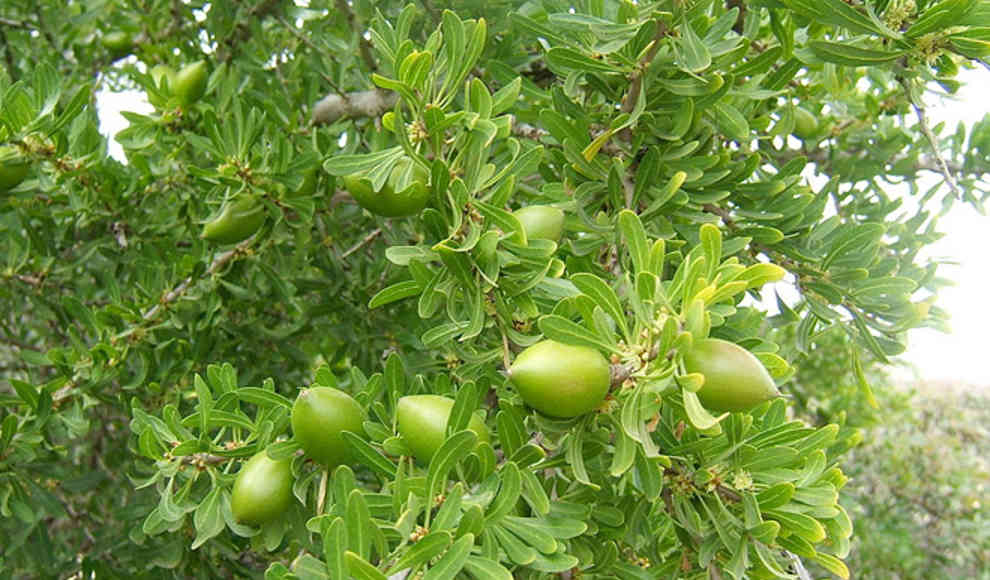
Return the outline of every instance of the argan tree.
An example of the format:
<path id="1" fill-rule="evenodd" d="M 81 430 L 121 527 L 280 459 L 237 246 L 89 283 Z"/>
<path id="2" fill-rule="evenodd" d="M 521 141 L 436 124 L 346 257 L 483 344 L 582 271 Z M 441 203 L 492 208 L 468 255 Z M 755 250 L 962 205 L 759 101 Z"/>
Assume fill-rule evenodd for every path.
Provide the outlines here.
<path id="1" fill-rule="evenodd" d="M 869 402 L 868 369 L 903 351 L 908 329 L 945 322 L 933 299 L 943 281 L 921 251 L 939 237 L 936 216 L 956 203 L 983 204 L 990 165 L 990 120 L 957 129 L 933 125 L 923 105 L 933 93 L 956 91 L 958 70 L 983 67 L 990 50 L 990 2 L 969 0 L 562 1 L 312 1 L 4 0 L 0 8 L 0 565 L 4 577 L 119 578 L 488 579 L 809 578 L 809 569 L 845 578 L 853 524 L 842 505 L 843 455 L 860 437 L 839 408 L 815 425 L 801 420 L 804 401 L 831 397 L 830 373 L 800 372 L 791 362 L 856 376 Z M 103 94 L 125 90 L 146 96 L 153 112 L 123 111 L 129 126 L 113 137 L 124 153 L 113 158 L 97 118 Z M 816 346 L 822 337 L 847 359 L 821 361 Z"/>

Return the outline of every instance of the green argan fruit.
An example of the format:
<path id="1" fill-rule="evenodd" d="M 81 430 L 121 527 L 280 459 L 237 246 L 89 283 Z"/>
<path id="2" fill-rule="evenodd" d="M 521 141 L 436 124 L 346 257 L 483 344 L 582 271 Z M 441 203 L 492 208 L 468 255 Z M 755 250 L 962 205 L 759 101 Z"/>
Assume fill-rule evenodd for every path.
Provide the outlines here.
<path id="1" fill-rule="evenodd" d="M 112 31 L 102 36 L 101 41 L 102 45 L 116 58 L 122 57 L 130 53 L 134 43 L 132 35 L 123 31 Z"/>
<path id="2" fill-rule="evenodd" d="M 547 239 L 555 242 L 559 240 L 562 234 L 565 220 L 564 212 L 560 209 L 544 205 L 532 205 L 517 210 L 513 213 L 521 223 L 528 239 Z"/>
<path id="3" fill-rule="evenodd" d="M 295 440 L 299 442 L 306 454 L 315 461 L 330 468 L 352 461 L 352 455 L 348 444 L 342 435 L 342 431 L 350 431 L 360 436 L 364 435 L 363 424 L 366 418 L 365 412 L 358 402 L 345 392 L 329 387 L 312 387 L 301 392 L 294 403 L 291 414 L 291 422 Z"/>
<path id="4" fill-rule="evenodd" d="M 445 440 L 447 422 L 454 403 L 453 399 L 437 395 L 409 395 L 399 399 L 397 406 L 397 417 L 398 431 L 406 445 L 412 450 L 414 456 L 423 464 L 428 464 Z M 490 442 L 489 430 L 479 415 L 473 414 L 467 427 L 476 434 L 479 442 Z"/>
<path id="5" fill-rule="evenodd" d="M 243 465 L 236 478 L 231 497 L 231 510 L 236 520 L 241 523 L 253 525 L 260 525 L 275 519 L 285 512 L 291 503 L 293 479 L 290 460 L 277 461 L 269 458 L 265 450 L 255 455 Z"/>
<path id="6" fill-rule="evenodd" d="M 697 394 L 704 407 L 717 412 L 738 411 L 746 411 L 759 404 L 780 396 L 772 378 L 758 358 L 744 348 L 734 343 L 719 339 L 708 338 L 694 341 L 692 349 L 684 354 L 684 364 L 689 373 L 702 373 L 706 380 Z"/>
<path id="7" fill-rule="evenodd" d="M 589 347 L 569 345 L 550 340 L 544 340 L 527 348 L 518 355 L 509 370 L 510 379 L 523 399 L 528 405 L 549 416 L 561 418 L 572 418 L 594 410 L 602 403 L 610 388 L 610 372 L 609 363 L 599 351 Z"/>
<path id="8" fill-rule="evenodd" d="M 222 244 L 237 243 L 246 239 L 255 233 L 263 224 L 267 216 L 266 206 L 250 196 L 244 196 L 232 202 L 225 203 L 218 216 L 208 222 L 204 225 L 201 237 L 207 240 Z"/>
<path id="9" fill-rule="evenodd" d="M 373 191 L 371 181 L 360 175 L 350 175 L 343 178 L 344 185 L 360 206 L 375 214 L 387 217 L 399 217 L 419 214 L 429 201 L 430 191 L 428 184 L 431 174 L 423 167 L 407 158 L 399 161 L 392 169 L 388 179 L 379 191 Z"/>
<path id="10" fill-rule="evenodd" d="M 26 177 L 30 168 L 30 164 L 28 160 L 21 155 L 16 148 L 9 146 L 0 146 L 0 193 L 4 193 L 12 189 L 21 183 Z"/>
<path id="11" fill-rule="evenodd" d="M 802 107 L 796 107 L 794 111 L 794 135 L 803 140 L 808 140 L 814 138 L 818 134 L 819 125 L 818 121 L 812 113 Z"/>
<path id="12" fill-rule="evenodd" d="M 177 97 L 181 105 L 186 106 L 193 104 L 201 98 L 205 92 L 207 86 L 208 76 L 208 69 L 205 61 L 198 61 L 182 68 L 176 74 L 173 92 Z"/>

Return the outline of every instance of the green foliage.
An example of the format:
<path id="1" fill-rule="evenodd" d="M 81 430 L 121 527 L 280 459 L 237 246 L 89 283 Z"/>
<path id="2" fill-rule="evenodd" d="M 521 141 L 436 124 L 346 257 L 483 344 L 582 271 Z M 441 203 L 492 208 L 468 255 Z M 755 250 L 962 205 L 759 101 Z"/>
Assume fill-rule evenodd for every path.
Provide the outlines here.
<path id="1" fill-rule="evenodd" d="M 984 578 L 990 561 L 990 535 L 987 524 L 990 519 L 990 506 L 986 501 L 986 491 L 990 485 L 990 472 L 985 453 L 990 404 L 985 394 L 946 391 L 915 393 L 896 401 L 886 401 L 881 425 L 868 431 L 864 444 L 850 454 L 847 466 L 851 479 L 844 501 L 860 529 L 869 529 L 871 533 L 857 535 L 850 554 L 850 566 L 863 577 L 917 579 L 939 577 Z"/>
<path id="2" fill-rule="evenodd" d="M 990 4 L 976 1 L 846 3 L 840 0 L 747 2 L 505 1 L 441 3 L 311 1 L 307 8 L 279 2 L 12 2 L 0 7 L 0 145 L 30 167 L 0 198 L 0 515 L 0 568 L 14 576 L 384 578 L 410 570 L 428 580 L 462 578 L 789 578 L 795 558 L 845 578 L 853 527 L 841 504 L 843 455 L 860 440 L 828 375 L 809 373 L 821 344 L 851 355 L 832 363 L 867 396 L 869 368 L 903 351 L 908 328 L 945 323 L 931 297 L 944 283 L 921 251 L 939 236 L 931 205 L 982 204 L 988 193 L 990 119 L 948 133 L 928 125 L 920 107 L 926 90 L 956 90 L 955 72 L 985 55 Z M 515 355 L 544 339 L 594 349 L 610 359 L 609 395 L 595 411 L 561 421 L 527 408 L 505 375 Z M 752 351 L 783 393 L 825 421 L 809 427 L 780 397 L 738 413 L 714 414 L 697 396 L 706 376 L 685 369 L 685 354 L 709 336 Z M 354 461 L 327 471 L 306 456 L 290 430 L 292 401 L 308 386 L 335 387 L 351 395 L 367 416 L 362 432 L 339 432 Z M 230 494 L 241 468 L 258 452 L 291 463 L 293 501 L 281 516 L 247 526 L 234 518 Z M 426 463 L 417 464 L 395 424 L 399 398 L 424 393 L 453 399 L 442 442 Z M 143 90 L 155 110 L 124 113 L 130 125 L 116 136 L 127 163 L 110 158 L 95 115 L 100 89 Z M 366 212 L 339 186 L 354 174 L 373 192 L 417 190 L 415 214 L 397 220 Z M 215 243 L 200 237 L 205 225 L 248 198 L 250 223 Z M 561 235 L 530 235 L 517 211 L 545 205 L 564 213 Z M 771 317 L 753 301 L 771 283 L 790 284 L 800 296 Z M 818 119 L 818 132 L 793 140 L 798 105 Z M 921 209 L 907 210 L 887 189 L 904 181 Z M 118 31 L 131 35 L 130 57 L 101 41 Z M 924 192 L 912 181 L 920 170 L 942 179 Z M 469 426 L 485 417 L 490 441 Z"/>

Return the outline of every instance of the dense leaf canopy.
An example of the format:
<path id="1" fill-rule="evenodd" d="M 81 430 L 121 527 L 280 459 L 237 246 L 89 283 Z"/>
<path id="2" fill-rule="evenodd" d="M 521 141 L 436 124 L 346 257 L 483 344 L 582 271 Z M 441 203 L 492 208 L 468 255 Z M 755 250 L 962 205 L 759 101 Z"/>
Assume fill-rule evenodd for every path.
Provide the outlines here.
<path id="1" fill-rule="evenodd" d="M 844 577 L 853 525 L 840 502 L 843 454 L 860 440 L 839 403 L 808 424 L 800 417 L 810 396 L 829 400 L 834 376 L 853 374 L 861 400 L 874 404 L 865 369 L 903 351 L 907 329 L 945 324 L 933 296 L 945 282 L 922 250 L 938 238 L 937 216 L 957 202 L 981 206 L 989 191 L 990 119 L 956 129 L 933 125 L 923 108 L 926 94 L 958 90 L 958 70 L 983 66 L 990 51 L 990 2 L 971 0 L 787 0 L 729 1 L 532 0 L 233 2 L 190 0 L 5 0 L 0 7 L 0 569 L 19 577 L 505 578 L 807 578 L 806 566 Z M 508 375 L 515 355 L 545 339 L 597 351 L 609 360 L 608 396 L 592 411 L 566 420 L 528 408 Z M 785 396 L 722 414 L 701 403 L 706 371 L 684 366 L 695 342 L 711 336 L 748 349 Z M 342 389 L 367 413 L 361 430 L 333 433 L 353 461 L 328 471 L 304 453 L 289 424 L 293 401 L 310 385 Z M 281 516 L 234 516 L 230 493 L 248 458 L 291 461 L 293 497 Z M 442 427 L 444 437 L 427 462 L 417 461 L 395 422 L 399 398 L 428 393 L 453 400 Z M 124 155 L 111 158 L 97 115 L 107 91 L 146 95 L 152 112 L 123 112 L 129 126 L 114 137 Z M 568 365 L 553 361 L 534 388 L 568 392 Z M 563 222 L 534 226 L 521 208 L 540 205 L 563 211 Z M 816 359 L 822 337 L 848 355 L 837 361 Z M 258 483 L 275 468 L 251 470 Z"/>

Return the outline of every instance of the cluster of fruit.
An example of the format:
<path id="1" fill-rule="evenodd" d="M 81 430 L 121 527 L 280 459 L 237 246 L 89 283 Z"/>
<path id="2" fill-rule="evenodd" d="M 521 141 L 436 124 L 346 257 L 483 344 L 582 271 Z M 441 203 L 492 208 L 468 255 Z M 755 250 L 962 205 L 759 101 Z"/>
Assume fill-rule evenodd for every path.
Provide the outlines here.
<path id="1" fill-rule="evenodd" d="M 540 413 L 554 418 L 574 418 L 599 409 L 612 387 L 610 364 L 601 353 L 592 348 L 544 340 L 524 349 L 508 370 L 510 380 L 525 403 Z M 686 370 L 703 374 L 706 378 L 698 394 L 706 407 L 719 412 L 747 410 L 779 395 L 774 382 L 756 357 L 736 344 L 718 339 L 698 340 L 684 359 Z M 329 469 L 354 460 L 343 432 L 362 433 L 366 412 L 356 400 L 342 391 L 331 387 L 314 387 L 301 391 L 292 408 L 291 421 L 294 437 L 308 458 Z M 242 467 L 235 482 L 231 505 L 234 516 L 242 523 L 258 525 L 276 519 L 291 503 L 293 478 L 290 459 L 274 460 L 261 450 Z M 455 402 L 444 396 L 425 394 L 400 397 L 396 407 L 396 425 L 402 441 L 419 462 L 427 465 L 445 440 L 447 423 Z M 490 443 L 490 434 L 481 413 L 471 415 L 467 428 L 475 433 L 478 442 Z"/>

